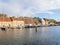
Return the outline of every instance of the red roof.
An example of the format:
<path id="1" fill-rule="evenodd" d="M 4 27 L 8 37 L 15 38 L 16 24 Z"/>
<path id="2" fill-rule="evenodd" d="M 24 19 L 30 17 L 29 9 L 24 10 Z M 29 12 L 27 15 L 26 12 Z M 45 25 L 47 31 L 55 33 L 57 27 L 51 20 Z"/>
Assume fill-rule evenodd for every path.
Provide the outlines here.
<path id="1" fill-rule="evenodd" d="M 0 18 L 0 21 L 4 21 L 9 22 L 11 21 L 11 19 L 7 17 L 5 18 Z"/>
<path id="2" fill-rule="evenodd" d="M 25 18 L 19 17 L 21 18 L 11 17 L 6 17 L 4 18 L 0 18 L 0 22 L 1 21 L 9 22 L 15 20 L 24 21 L 25 24 L 32 24 L 36 22 L 40 23 L 39 22 L 37 19 Z"/>

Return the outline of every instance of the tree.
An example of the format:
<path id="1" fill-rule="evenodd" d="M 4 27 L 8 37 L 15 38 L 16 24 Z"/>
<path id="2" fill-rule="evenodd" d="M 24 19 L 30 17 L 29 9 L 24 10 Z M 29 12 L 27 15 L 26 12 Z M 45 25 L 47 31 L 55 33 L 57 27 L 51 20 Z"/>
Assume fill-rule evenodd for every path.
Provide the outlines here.
<path id="1" fill-rule="evenodd" d="M 34 17 L 33 19 L 37 19 L 40 23 L 42 23 L 42 19 L 38 17 Z"/>
<path id="2" fill-rule="evenodd" d="M 0 17 L 7 17 L 7 14 L 0 14 Z"/>
<path id="3" fill-rule="evenodd" d="M 48 19 L 49 22 L 56 23 L 56 20 L 52 19 Z"/>
<path id="4" fill-rule="evenodd" d="M 56 23 L 56 20 L 52 19 L 43 18 L 46 22 L 46 20 L 53 23 Z"/>

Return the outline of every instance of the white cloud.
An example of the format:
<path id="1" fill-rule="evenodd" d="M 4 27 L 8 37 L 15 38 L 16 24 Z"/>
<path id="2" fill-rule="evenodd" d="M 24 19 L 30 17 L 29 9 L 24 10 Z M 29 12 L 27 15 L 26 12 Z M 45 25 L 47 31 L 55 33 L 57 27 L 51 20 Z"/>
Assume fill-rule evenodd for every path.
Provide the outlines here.
<path id="1" fill-rule="evenodd" d="M 13 15 L 18 15 L 29 16 L 33 16 L 31 15 L 35 16 L 36 13 L 42 13 L 40 12 L 46 13 L 53 14 L 55 13 L 48 10 L 56 9 L 60 9 L 60 0 L 13 0 L 5 1 L 5 2 L 1 0 L 0 1 L 0 9 L 1 11 L 0 12 L 4 12 L 10 15 L 10 14 Z"/>

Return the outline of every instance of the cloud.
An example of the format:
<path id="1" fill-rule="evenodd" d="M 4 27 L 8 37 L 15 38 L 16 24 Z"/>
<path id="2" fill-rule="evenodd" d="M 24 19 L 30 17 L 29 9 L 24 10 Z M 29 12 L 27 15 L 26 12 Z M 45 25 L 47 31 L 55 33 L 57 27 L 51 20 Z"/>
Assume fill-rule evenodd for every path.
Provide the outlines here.
<path id="1" fill-rule="evenodd" d="M 12 16 L 14 15 L 19 16 L 19 15 L 22 16 L 33 16 L 31 15 L 35 16 L 36 13 L 46 13 L 53 14 L 55 13 L 48 10 L 59 9 L 60 9 L 60 0 L 8 0 L 10 1 L 6 0 L 0 0 L 0 13 L 5 13 Z"/>

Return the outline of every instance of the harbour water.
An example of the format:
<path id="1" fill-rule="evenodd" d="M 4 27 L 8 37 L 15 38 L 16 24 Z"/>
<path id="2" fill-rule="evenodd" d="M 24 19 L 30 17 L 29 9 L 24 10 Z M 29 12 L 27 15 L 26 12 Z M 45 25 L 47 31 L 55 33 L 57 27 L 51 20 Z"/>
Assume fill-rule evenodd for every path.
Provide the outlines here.
<path id="1" fill-rule="evenodd" d="M 21 29 L 7 30 L 0 30 L 0 45 L 60 45 L 60 26 L 52 26 L 50 27 L 46 27 L 32 28 Z"/>

